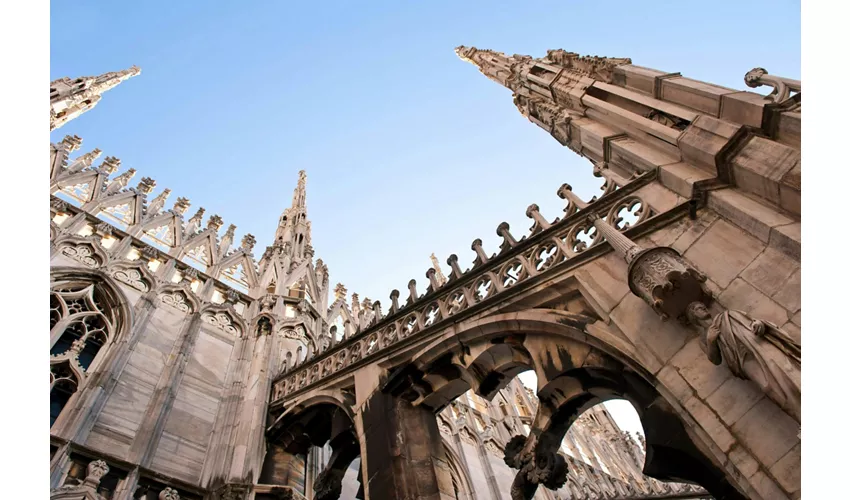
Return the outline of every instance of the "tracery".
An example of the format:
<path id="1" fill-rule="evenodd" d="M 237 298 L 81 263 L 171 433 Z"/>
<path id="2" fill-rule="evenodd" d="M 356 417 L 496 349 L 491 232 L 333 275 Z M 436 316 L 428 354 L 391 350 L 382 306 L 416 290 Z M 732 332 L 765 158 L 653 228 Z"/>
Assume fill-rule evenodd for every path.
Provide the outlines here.
<path id="1" fill-rule="evenodd" d="M 50 334 L 51 422 L 52 426 L 72 397 L 84 384 L 89 374 L 97 368 L 106 352 L 105 347 L 112 343 L 115 337 L 118 323 L 117 308 L 112 295 L 106 292 L 99 281 L 81 279 L 54 284 L 50 293 Z"/>

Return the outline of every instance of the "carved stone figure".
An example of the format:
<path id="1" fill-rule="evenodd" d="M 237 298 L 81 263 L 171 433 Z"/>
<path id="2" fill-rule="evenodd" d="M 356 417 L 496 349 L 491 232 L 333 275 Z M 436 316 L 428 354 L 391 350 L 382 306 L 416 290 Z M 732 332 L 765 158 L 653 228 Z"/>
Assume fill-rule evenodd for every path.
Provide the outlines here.
<path id="1" fill-rule="evenodd" d="M 318 476 L 315 482 L 314 488 L 315 496 L 315 500 L 334 500 L 339 499 L 342 491 L 342 481 L 346 471 L 332 468 L 325 468 Z"/>
<path id="2" fill-rule="evenodd" d="M 529 445 L 529 438 L 534 443 L 536 438 L 518 435 L 511 438 L 505 447 L 505 462 L 508 466 L 519 470 L 512 484 L 511 491 L 511 500 L 530 500 L 540 484 L 552 490 L 558 489 L 566 482 L 568 469 L 565 459 L 558 453 L 546 450 L 540 450 L 533 444 Z"/>
<path id="3" fill-rule="evenodd" d="M 710 315 L 702 303 L 694 303 L 689 308 L 689 316 L 702 327 L 701 344 L 710 361 L 716 365 L 724 362 L 735 376 L 754 382 L 775 402 L 797 421 L 801 422 L 801 346 L 786 333 L 772 323 L 752 318 L 744 312 L 733 310 L 727 310 L 717 315 L 709 325 Z"/>

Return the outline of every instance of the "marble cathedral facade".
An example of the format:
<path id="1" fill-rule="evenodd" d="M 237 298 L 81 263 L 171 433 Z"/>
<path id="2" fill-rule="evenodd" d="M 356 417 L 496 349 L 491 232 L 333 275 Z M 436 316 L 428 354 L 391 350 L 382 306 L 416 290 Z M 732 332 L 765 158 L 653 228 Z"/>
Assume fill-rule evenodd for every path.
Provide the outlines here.
<path id="1" fill-rule="evenodd" d="M 296 454 L 265 440 L 272 426 L 275 385 L 288 373 L 365 331 L 385 318 L 379 302 L 348 295 L 344 285 L 330 286 L 328 266 L 314 254 L 306 202 L 306 173 L 300 172 L 290 208 L 284 210 L 272 242 L 256 259 L 254 235 L 236 236 L 236 226 L 199 208 L 193 212 L 186 197 L 169 200 L 171 193 L 146 176 L 134 184 L 135 169 L 120 171 L 121 161 L 96 149 L 82 154 L 80 137 L 68 136 L 50 146 L 51 350 L 51 498 L 64 499 L 259 500 L 277 498 L 377 498 L 364 491 L 360 457 L 348 457 L 344 475 L 326 466 L 338 458 L 336 447 L 309 445 Z M 488 400 L 469 391 L 441 408 L 436 418 L 450 471 L 452 492 L 438 498 L 511 499 L 515 471 L 506 465 L 506 449 L 516 435 L 527 435 L 540 402 L 515 378 Z M 535 490 L 535 499 L 707 498 L 708 494 L 697 485 L 658 481 L 643 475 L 645 446 L 641 438 L 621 431 L 603 406 L 595 406 L 573 423 L 558 452 L 571 471 L 557 488 Z M 559 129 L 551 109 L 528 92 L 512 88 L 513 69 L 502 66 L 518 62 L 500 54 L 461 47 L 458 54 L 477 65 L 486 75 L 516 91 L 515 103 L 524 115 L 576 150 L 567 130 Z M 102 92 L 140 71 L 136 68 L 95 78 L 51 83 L 51 131 L 95 105 Z M 763 73 L 752 82 L 774 85 L 782 96 L 772 125 L 783 144 L 800 140 L 792 115 L 800 110 L 787 89 L 799 93 L 799 82 L 768 78 Z M 670 106 L 650 117 L 650 131 L 662 136 L 680 133 L 688 124 L 676 118 L 686 107 Z M 637 86 L 665 75 L 617 60 Z M 745 96 L 733 103 L 736 120 L 751 120 L 757 98 Z M 456 258 L 448 281 L 434 258 L 428 294 L 457 277 Z M 533 82 L 547 78 L 538 66 L 558 72 L 559 54 L 552 55 L 523 77 Z M 629 179 L 613 169 L 604 171 L 608 193 L 629 183 Z M 694 90 L 695 107 L 708 104 L 707 87 Z M 782 203 L 794 205 L 793 185 Z M 576 87 L 563 89 L 566 100 L 578 92 Z M 398 310 L 396 290 L 390 314 Z M 409 304 L 417 299 L 413 281 Z M 577 151 L 593 159 L 595 151 Z M 329 481 L 328 472 L 342 476 Z"/>

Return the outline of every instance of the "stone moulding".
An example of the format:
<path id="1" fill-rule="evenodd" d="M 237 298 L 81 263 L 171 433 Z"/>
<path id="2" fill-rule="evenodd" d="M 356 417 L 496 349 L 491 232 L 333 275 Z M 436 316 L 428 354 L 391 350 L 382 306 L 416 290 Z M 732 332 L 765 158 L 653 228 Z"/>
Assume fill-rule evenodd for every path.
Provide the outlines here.
<path id="1" fill-rule="evenodd" d="M 497 295 L 504 298 L 506 293 L 513 294 L 520 282 L 525 285 L 537 282 L 542 273 L 554 268 L 563 269 L 579 264 L 608 250 L 599 237 L 584 250 L 564 252 L 564 247 L 556 243 L 564 237 L 572 234 L 578 225 L 587 224 L 586 216 L 589 210 L 606 214 L 625 200 L 634 198 L 637 190 L 656 179 L 656 170 L 645 172 L 622 187 L 587 204 L 585 208 L 554 222 L 551 226 L 517 242 L 515 246 L 485 261 L 477 259 L 478 264 L 457 279 L 452 272 L 448 282 L 437 290 L 418 297 L 413 303 L 392 312 L 382 319 L 327 350 L 305 361 L 281 375 L 273 383 L 272 404 L 301 392 L 326 377 L 343 371 L 379 353 L 388 353 L 388 349 L 411 337 L 420 338 L 424 331 L 442 327 L 449 320 L 456 321 L 492 303 L 489 299 Z M 640 234 L 647 226 L 646 221 L 653 221 L 653 226 L 666 224 L 688 212 L 688 202 L 648 218 L 634 226 L 621 228 L 631 234 Z M 542 247 L 556 248 L 552 262 L 539 267 L 529 265 L 541 252 Z M 522 271 L 508 284 L 498 283 L 516 262 L 522 265 Z M 483 298 L 476 297 L 476 288 L 488 281 L 491 288 Z M 430 319 L 425 313 L 430 309 L 434 313 Z"/>

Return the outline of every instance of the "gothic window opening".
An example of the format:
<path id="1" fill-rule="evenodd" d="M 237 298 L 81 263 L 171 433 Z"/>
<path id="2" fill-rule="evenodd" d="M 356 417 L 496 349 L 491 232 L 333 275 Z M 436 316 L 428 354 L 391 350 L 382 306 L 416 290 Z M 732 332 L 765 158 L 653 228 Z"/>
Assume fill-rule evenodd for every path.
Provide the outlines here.
<path id="1" fill-rule="evenodd" d="M 76 392 L 84 385 L 88 372 L 97 368 L 107 347 L 115 337 L 116 327 L 119 323 L 117 297 L 101 283 L 81 279 L 55 284 L 50 294 L 50 355 L 50 413 L 51 428 Z"/>
<path id="2" fill-rule="evenodd" d="M 51 365 L 50 415 L 51 424 L 51 428 L 70 399 L 77 390 L 78 386 L 78 381 L 76 376 L 67 364 Z"/>

